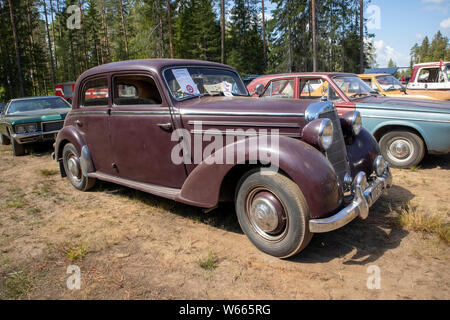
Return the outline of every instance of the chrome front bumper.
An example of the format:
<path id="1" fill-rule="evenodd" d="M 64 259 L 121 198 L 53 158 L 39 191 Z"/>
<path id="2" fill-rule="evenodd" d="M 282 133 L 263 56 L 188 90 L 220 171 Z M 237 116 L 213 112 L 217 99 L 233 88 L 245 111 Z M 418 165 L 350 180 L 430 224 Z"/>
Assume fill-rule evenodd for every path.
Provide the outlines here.
<path id="1" fill-rule="evenodd" d="M 390 188 L 392 185 L 392 176 L 388 166 L 386 166 L 382 175 L 378 176 L 369 183 L 364 172 L 359 172 L 355 178 L 352 185 L 353 200 L 350 204 L 334 215 L 330 217 L 321 219 L 311 219 L 309 222 L 309 228 L 311 233 L 322 233 L 332 231 L 341 228 L 353 220 L 357 217 L 364 219 L 368 218 L 369 209 L 373 204 L 382 194 L 384 190 Z"/>
<path id="2" fill-rule="evenodd" d="M 59 130 L 55 130 L 57 131 L 50 131 L 46 132 L 40 131 L 32 132 L 30 133 L 12 134 L 12 138 L 16 140 L 19 144 L 23 144 L 36 142 L 41 141 L 54 140 Z"/>

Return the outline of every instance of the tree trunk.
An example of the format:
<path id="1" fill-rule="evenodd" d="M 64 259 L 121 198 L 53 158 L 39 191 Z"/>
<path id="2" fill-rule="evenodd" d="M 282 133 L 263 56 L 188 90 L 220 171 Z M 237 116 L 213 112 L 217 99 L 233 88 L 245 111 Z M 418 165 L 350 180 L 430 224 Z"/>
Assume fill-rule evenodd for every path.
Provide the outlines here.
<path id="1" fill-rule="evenodd" d="M 364 11 L 363 0 L 360 0 L 360 73 L 363 74 L 364 72 Z"/>
<path id="2" fill-rule="evenodd" d="M 12 2 L 11 0 L 8 0 L 9 6 L 10 15 L 11 23 L 15 45 L 16 60 L 19 79 L 20 93 L 23 98 L 25 95 L 24 91 L 23 78 L 21 66 L 21 63 L 19 51 L 19 47 L 17 34 L 16 27 L 14 19 L 13 11 Z"/>
<path id="3" fill-rule="evenodd" d="M 53 41 L 54 49 L 55 67 L 58 68 L 58 61 L 56 51 L 56 42 L 55 31 L 55 27 L 53 15 L 54 10 L 53 5 L 53 0 L 50 0 L 50 7 L 51 15 L 52 31 Z"/>
<path id="4" fill-rule="evenodd" d="M 313 58 L 313 72 L 317 72 L 318 68 L 317 53 L 317 39 L 316 20 L 316 5 L 315 0 L 312 0 L 312 9 L 311 7 L 312 15 L 312 38 Z"/>
<path id="5" fill-rule="evenodd" d="M 120 11 L 121 17 L 122 26 L 123 34 L 125 49 L 126 56 L 127 60 L 129 58 L 128 47 L 127 37 L 125 21 L 124 15 L 123 6 L 122 0 L 119 0 Z"/>
<path id="6" fill-rule="evenodd" d="M 46 4 L 46 0 L 43 0 L 44 10 L 45 22 L 46 26 L 46 30 L 48 42 L 48 47 L 50 56 L 50 60 L 52 73 L 52 78 L 53 84 L 55 87 L 56 83 L 56 79 L 54 61 L 52 49 L 52 41 L 51 41 L 49 29 L 48 24 L 47 9 Z"/>
<path id="7" fill-rule="evenodd" d="M 33 32 L 31 20 L 30 10 L 31 6 L 30 5 L 29 0 L 27 0 L 27 21 L 29 33 L 29 41 L 30 49 L 31 61 L 30 74 L 32 82 L 33 90 L 33 95 L 38 95 L 38 92 L 40 92 L 39 87 L 39 81 L 35 75 L 37 73 L 36 70 L 36 65 L 37 65 L 35 57 L 34 46 Z M 34 79 L 36 78 L 37 80 Z"/>
<path id="8" fill-rule="evenodd" d="M 265 13 L 264 0 L 261 1 L 262 5 L 262 28 L 263 44 L 263 48 L 264 64 L 266 67 L 267 63 L 267 47 L 266 42 L 265 23 Z"/>
<path id="9" fill-rule="evenodd" d="M 82 0 L 79 0 L 79 5 L 81 16 L 82 25 L 83 33 L 83 47 L 85 58 L 85 68 L 86 70 L 89 69 L 89 59 L 87 47 L 87 40 L 86 27 L 84 24 L 85 19 L 84 18 L 84 13 L 82 7 Z"/>
<path id="10" fill-rule="evenodd" d="M 107 57 L 108 61 L 110 61 L 110 52 L 108 36 L 108 30 L 106 20 L 106 14 L 105 10 L 104 1 L 102 0 L 101 3 L 102 8 L 101 11 L 102 20 L 104 36 L 104 41 Z M 104 63 L 103 61 L 102 59 L 102 63 Z"/>
<path id="11" fill-rule="evenodd" d="M 225 0 L 221 0 L 221 63 L 225 63 Z"/>
<path id="12" fill-rule="evenodd" d="M 169 42 L 170 54 L 170 58 L 174 58 L 173 44 L 172 33 L 171 14 L 171 4 L 170 0 L 166 0 L 167 10 L 168 23 L 169 35 Z"/>
<path id="13" fill-rule="evenodd" d="M 162 0 L 159 0 L 158 3 L 159 21 L 159 28 L 160 46 L 160 52 L 159 57 L 162 58 L 164 57 L 164 46 L 163 27 L 163 21 L 162 4 Z"/>

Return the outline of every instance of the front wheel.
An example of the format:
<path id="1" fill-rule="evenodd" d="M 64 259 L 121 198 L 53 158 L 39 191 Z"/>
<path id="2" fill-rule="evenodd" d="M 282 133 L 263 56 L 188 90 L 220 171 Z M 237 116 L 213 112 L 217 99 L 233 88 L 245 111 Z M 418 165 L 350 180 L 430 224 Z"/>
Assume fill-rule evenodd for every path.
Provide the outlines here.
<path id="1" fill-rule="evenodd" d="M 309 209 L 305 199 L 299 187 L 290 179 L 278 173 L 269 175 L 264 175 L 258 170 L 250 172 L 243 177 L 238 185 L 235 204 L 239 223 L 243 231 L 254 245 L 260 250 L 275 257 L 286 258 L 297 254 L 307 246 L 313 236 L 309 231 Z"/>
<path id="2" fill-rule="evenodd" d="M 16 156 L 21 156 L 25 154 L 25 149 L 24 145 L 19 143 L 13 138 L 12 139 L 13 155 Z"/>
<path id="3" fill-rule="evenodd" d="M 72 185 L 77 189 L 82 191 L 86 191 L 90 189 L 95 185 L 96 179 L 84 176 L 81 169 L 80 160 L 78 152 L 73 144 L 69 143 L 64 146 L 63 151 L 63 161 L 64 169 L 69 180 Z"/>
<path id="4" fill-rule="evenodd" d="M 2 134 L 0 134 L 0 141 L 1 145 L 9 145 L 10 143 L 10 139 L 6 136 Z"/>
<path id="5" fill-rule="evenodd" d="M 384 157 L 393 167 L 402 168 L 406 168 L 416 166 L 421 162 L 425 154 L 425 146 L 423 140 L 415 133 L 408 131 L 392 131 L 385 134 L 380 140 L 380 145 L 381 151 Z"/>

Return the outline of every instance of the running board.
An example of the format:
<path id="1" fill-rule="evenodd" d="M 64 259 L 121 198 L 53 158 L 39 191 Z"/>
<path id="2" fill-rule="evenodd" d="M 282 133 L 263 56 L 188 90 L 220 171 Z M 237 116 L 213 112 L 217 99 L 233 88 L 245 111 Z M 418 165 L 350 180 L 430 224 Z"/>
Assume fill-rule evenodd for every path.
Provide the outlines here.
<path id="1" fill-rule="evenodd" d="M 98 172 L 91 172 L 93 173 L 88 173 L 88 177 L 93 178 L 121 185 L 142 191 L 148 193 L 163 197 L 174 200 L 180 195 L 181 189 L 172 188 L 168 187 L 164 187 L 150 184 L 137 182 L 130 180 L 117 177 L 102 173 Z"/>

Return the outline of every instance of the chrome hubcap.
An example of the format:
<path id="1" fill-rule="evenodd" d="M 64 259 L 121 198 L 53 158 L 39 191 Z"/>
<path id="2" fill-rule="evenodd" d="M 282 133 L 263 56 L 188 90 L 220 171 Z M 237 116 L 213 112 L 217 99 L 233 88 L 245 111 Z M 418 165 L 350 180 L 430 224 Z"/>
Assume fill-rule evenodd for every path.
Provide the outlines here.
<path id="1" fill-rule="evenodd" d="M 76 155 L 71 155 L 67 163 L 68 168 L 69 172 L 74 179 L 78 181 L 81 179 L 81 173 L 79 161 L 78 157 L 74 156 Z"/>
<path id="2" fill-rule="evenodd" d="M 398 139 L 394 141 L 393 141 L 390 146 L 388 152 L 389 150 L 389 155 L 398 160 L 402 160 L 404 161 L 408 159 L 413 153 L 414 148 L 410 141 L 403 139 Z"/>
<path id="3" fill-rule="evenodd" d="M 273 240 L 281 236 L 286 228 L 286 215 L 282 204 L 275 195 L 268 191 L 260 189 L 257 189 L 252 191 L 247 199 L 247 214 L 250 222 L 258 234 L 268 239 Z"/>

